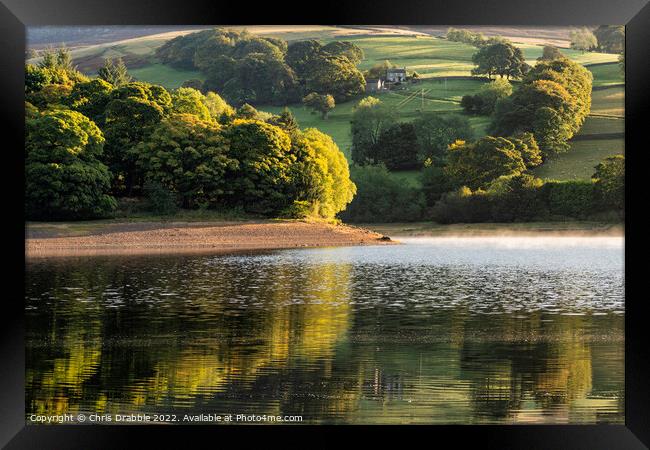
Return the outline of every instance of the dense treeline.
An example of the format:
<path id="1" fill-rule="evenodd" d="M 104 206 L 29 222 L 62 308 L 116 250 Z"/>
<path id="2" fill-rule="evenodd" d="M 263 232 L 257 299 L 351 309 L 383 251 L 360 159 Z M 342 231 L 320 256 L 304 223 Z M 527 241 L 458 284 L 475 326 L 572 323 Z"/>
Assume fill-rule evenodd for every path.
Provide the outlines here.
<path id="1" fill-rule="evenodd" d="M 193 87 L 206 91 L 218 91 L 229 103 L 239 106 L 245 103 L 284 105 L 297 102 L 310 93 L 330 95 L 338 102 L 363 93 L 365 85 L 363 76 L 356 66 L 363 57 L 363 52 L 352 43 L 335 41 L 324 45 L 314 40 L 294 42 L 290 45 L 282 39 L 257 36 L 245 31 L 212 29 L 174 38 L 157 49 L 156 55 L 163 63 L 185 69 L 199 69 L 206 77 L 205 82 L 193 80 Z"/>
<path id="2" fill-rule="evenodd" d="M 459 42 L 474 46 L 479 48 L 497 43 L 506 43 L 510 41 L 500 36 L 494 36 L 487 38 L 480 32 L 475 32 L 465 29 L 456 29 L 452 27 L 447 30 L 447 32 L 445 36 L 448 41 Z"/>
<path id="3" fill-rule="evenodd" d="M 616 155 L 606 159 L 597 166 L 591 180 L 565 181 L 543 181 L 528 174 L 509 175 L 500 177 L 491 182 L 483 189 L 473 190 L 466 186 L 445 194 L 434 206 L 431 212 L 431 218 L 438 223 L 468 222 L 506 222 L 561 219 L 565 218 L 584 219 L 610 214 L 621 220 L 624 214 L 625 159 L 623 155 Z"/>
<path id="4" fill-rule="evenodd" d="M 169 92 L 163 87 L 141 82 L 128 82 L 116 87 L 101 78 L 89 79 L 73 69 L 65 50 L 35 66 L 26 66 L 26 214 L 29 219 L 77 219 L 109 216 L 116 206 L 115 197 L 149 195 L 152 206 L 159 211 L 170 211 L 176 208 L 238 208 L 244 211 L 274 216 L 315 216 L 331 218 L 350 202 L 355 192 L 345 157 L 330 137 L 314 129 L 300 131 L 292 114 L 287 109 L 280 115 L 263 114 L 247 104 L 236 110 L 214 92 L 204 94 L 192 88 L 182 88 Z"/>
<path id="5" fill-rule="evenodd" d="M 499 100 L 496 105 L 491 132 L 497 135 L 507 135 L 519 132 L 532 132 L 546 156 L 566 151 L 569 147 L 567 143 L 579 130 L 591 110 L 592 73 L 582 66 L 566 58 L 557 58 L 550 60 L 540 60 L 525 77 L 519 88 L 515 90 L 511 96 Z"/>

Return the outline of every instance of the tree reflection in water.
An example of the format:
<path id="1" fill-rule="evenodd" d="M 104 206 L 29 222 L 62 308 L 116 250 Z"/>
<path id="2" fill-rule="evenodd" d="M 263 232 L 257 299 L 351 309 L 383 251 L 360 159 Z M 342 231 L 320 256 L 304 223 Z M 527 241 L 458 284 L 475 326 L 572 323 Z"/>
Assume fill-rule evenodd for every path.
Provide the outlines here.
<path id="1" fill-rule="evenodd" d="M 441 308 L 439 299 L 431 303 L 411 301 L 414 287 L 403 284 L 403 290 L 383 290 L 380 266 L 362 266 L 346 259 L 307 264 L 283 263 L 281 251 L 273 263 L 255 256 L 226 258 L 199 256 L 104 258 L 35 262 L 28 264 L 27 301 L 27 414 L 172 412 L 179 414 L 219 413 L 301 414 L 308 423 L 416 423 L 623 422 L 623 315 L 615 313 L 572 315 L 541 311 L 506 311 L 499 314 L 481 314 L 462 304 Z M 431 298 L 443 283 L 445 292 L 467 291 L 467 268 L 438 268 L 421 292 Z M 563 281 L 569 290 L 572 273 L 555 273 L 554 286 Z"/>

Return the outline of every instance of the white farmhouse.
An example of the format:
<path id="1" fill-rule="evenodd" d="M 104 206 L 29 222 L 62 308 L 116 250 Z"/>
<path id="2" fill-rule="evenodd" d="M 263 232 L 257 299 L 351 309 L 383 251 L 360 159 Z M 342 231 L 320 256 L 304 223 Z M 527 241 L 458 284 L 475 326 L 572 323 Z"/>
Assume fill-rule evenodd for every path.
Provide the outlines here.
<path id="1" fill-rule="evenodd" d="M 406 67 L 402 68 L 393 68 L 387 69 L 386 74 L 386 81 L 391 83 L 402 82 L 406 81 Z"/>

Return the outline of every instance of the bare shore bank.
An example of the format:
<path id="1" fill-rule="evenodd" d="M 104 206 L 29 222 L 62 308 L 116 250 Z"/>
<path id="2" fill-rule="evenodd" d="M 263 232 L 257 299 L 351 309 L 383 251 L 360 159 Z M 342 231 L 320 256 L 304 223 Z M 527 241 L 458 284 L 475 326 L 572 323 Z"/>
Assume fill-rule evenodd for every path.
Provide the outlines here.
<path id="1" fill-rule="evenodd" d="M 297 221 L 244 221 L 240 222 L 133 222 L 38 223 L 26 225 L 25 250 L 27 258 L 47 257 L 121 254 L 192 253 L 198 252 L 213 253 L 247 250 L 280 249 L 285 248 L 366 245 L 384 245 L 394 243 L 382 234 L 357 227 L 316 222 L 312 223 Z"/>

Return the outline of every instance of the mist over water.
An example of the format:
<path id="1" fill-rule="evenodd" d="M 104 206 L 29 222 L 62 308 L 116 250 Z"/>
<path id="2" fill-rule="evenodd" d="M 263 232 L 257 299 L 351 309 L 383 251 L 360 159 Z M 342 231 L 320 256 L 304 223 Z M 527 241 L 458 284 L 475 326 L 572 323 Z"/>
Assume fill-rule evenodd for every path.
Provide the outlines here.
<path id="1" fill-rule="evenodd" d="M 211 256 L 99 257 L 32 261 L 27 265 L 27 412 L 134 412 L 303 414 L 306 423 L 624 423 L 623 341 L 624 317 L 623 237 L 519 237 L 403 238 L 404 245 L 307 249 Z"/>

